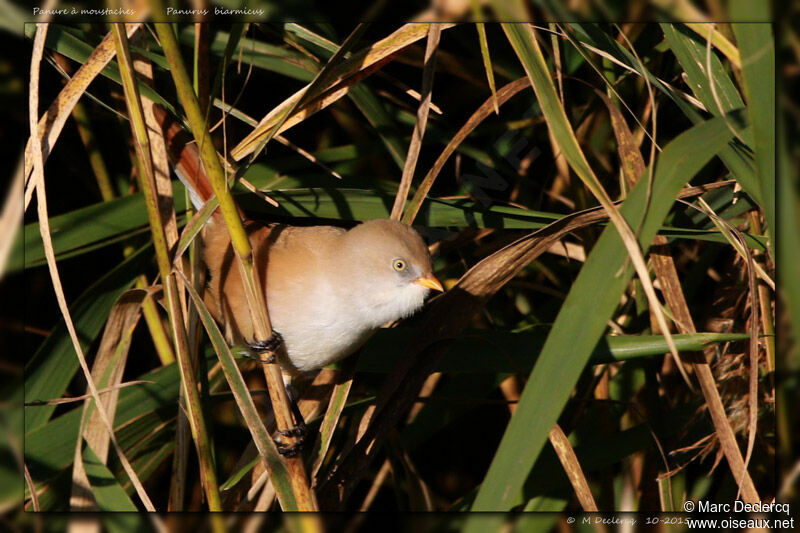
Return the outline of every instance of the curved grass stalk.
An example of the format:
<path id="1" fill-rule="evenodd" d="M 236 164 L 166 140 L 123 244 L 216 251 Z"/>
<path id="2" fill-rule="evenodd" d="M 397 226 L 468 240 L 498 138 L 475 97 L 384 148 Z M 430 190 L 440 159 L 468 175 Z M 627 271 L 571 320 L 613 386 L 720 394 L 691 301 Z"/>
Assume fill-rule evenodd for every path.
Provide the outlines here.
<path id="1" fill-rule="evenodd" d="M 358 81 L 371 74 L 384 63 L 391 60 L 392 55 L 427 35 L 429 24 L 406 24 L 389 36 L 374 44 L 353 54 L 334 69 L 328 79 L 334 83 L 312 89 L 308 85 L 291 96 L 265 116 L 256 128 L 231 151 L 231 156 L 236 160 L 240 160 L 253 152 L 270 130 L 283 119 L 283 114 L 303 99 L 308 103 L 292 112 L 275 132 L 276 135 L 295 125 L 322 108 L 326 107 L 346 94 Z M 453 24 L 442 24 L 442 30 L 453 26 Z"/>

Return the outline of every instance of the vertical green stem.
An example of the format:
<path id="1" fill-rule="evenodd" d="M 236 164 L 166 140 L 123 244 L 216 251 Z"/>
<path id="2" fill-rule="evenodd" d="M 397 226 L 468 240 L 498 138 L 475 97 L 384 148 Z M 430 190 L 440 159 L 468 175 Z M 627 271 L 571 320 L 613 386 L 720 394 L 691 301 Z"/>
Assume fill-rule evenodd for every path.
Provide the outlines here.
<path id="1" fill-rule="evenodd" d="M 194 370 L 188 355 L 188 343 L 178 295 L 175 276 L 171 269 L 171 264 L 167 250 L 165 233 L 158 210 L 149 140 L 136 84 L 126 35 L 121 24 L 112 22 L 111 27 L 114 38 L 127 107 L 135 143 L 136 154 L 143 172 L 138 173 L 139 185 L 144 196 L 159 270 L 162 278 L 178 364 L 192 435 L 197 447 L 201 476 L 210 511 L 221 511 L 221 501 L 206 426 L 202 414 Z"/>
<path id="2" fill-rule="evenodd" d="M 175 362 L 175 357 L 171 345 L 171 341 L 164 328 L 154 299 L 149 295 L 142 301 L 142 310 L 144 318 L 160 361 L 164 366 Z M 143 274 L 137 278 L 136 287 L 146 289 L 149 285 L 146 276 Z"/>
<path id="3" fill-rule="evenodd" d="M 762 330 L 766 337 L 766 348 L 768 371 L 775 371 L 775 334 L 771 300 L 768 287 L 762 282 L 758 282 L 759 315 L 761 320 Z M 755 234 L 760 234 L 762 230 L 758 214 L 755 210 L 749 213 L 751 229 Z M 764 260 L 764 254 L 757 250 L 753 250 L 754 259 L 760 261 Z"/>

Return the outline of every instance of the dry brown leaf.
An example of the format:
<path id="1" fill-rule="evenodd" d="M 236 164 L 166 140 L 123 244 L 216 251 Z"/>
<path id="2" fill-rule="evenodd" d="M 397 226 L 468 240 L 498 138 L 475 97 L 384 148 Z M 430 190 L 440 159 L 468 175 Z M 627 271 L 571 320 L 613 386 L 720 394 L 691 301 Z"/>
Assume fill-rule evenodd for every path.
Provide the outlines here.
<path id="1" fill-rule="evenodd" d="M 101 396 L 103 406 L 112 421 L 115 415 L 119 393 L 119 388 L 126 362 L 132 334 L 141 316 L 141 305 L 148 292 L 140 289 L 133 289 L 123 293 L 112 307 L 92 369 L 92 378 L 105 389 L 111 388 L 110 392 Z M 70 509 L 82 511 L 98 510 L 82 460 L 84 441 L 93 451 L 104 465 L 107 461 L 110 439 L 94 406 L 94 402 L 90 393 L 84 403 L 80 425 L 82 438 L 78 438 L 75 450 L 70 505 Z"/>

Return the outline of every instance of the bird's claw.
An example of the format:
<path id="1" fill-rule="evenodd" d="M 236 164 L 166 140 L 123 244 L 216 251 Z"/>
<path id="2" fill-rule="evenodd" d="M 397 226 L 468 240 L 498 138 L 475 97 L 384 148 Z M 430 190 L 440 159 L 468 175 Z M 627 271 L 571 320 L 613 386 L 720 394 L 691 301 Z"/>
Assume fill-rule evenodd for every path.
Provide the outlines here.
<path id="1" fill-rule="evenodd" d="M 292 428 L 284 430 L 277 430 L 272 437 L 277 447 L 277 451 L 282 455 L 286 457 L 294 457 L 302 450 L 307 434 L 307 426 L 302 422 Z M 291 445 L 287 445 L 282 441 L 282 437 L 292 437 L 296 439 Z"/>
<path id="2" fill-rule="evenodd" d="M 275 362 L 275 354 L 284 342 L 283 338 L 279 332 L 273 330 L 269 338 L 265 340 L 256 340 L 248 344 L 249 348 L 260 357 L 256 359 L 265 364 L 271 364 Z M 261 356 L 266 353 L 270 355 L 266 358 L 262 358 Z"/>

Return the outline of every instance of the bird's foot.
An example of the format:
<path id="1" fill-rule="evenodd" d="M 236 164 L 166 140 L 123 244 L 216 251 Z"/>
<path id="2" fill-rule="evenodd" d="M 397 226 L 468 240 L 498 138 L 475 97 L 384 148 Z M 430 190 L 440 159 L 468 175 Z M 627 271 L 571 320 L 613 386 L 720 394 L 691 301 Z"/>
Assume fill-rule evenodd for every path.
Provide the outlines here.
<path id="1" fill-rule="evenodd" d="M 277 447 L 277 451 L 282 455 L 286 457 L 294 457 L 302 450 L 307 434 L 307 428 L 304 422 L 301 422 L 294 427 L 286 430 L 277 430 L 272 437 Z M 282 437 L 292 437 L 296 439 L 294 443 L 288 445 L 283 442 Z"/>
<path id="2" fill-rule="evenodd" d="M 248 343 L 249 348 L 260 357 L 256 359 L 265 364 L 271 364 L 275 362 L 275 352 L 282 346 L 284 342 L 283 338 L 279 332 L 273 330 L 269 338 L 265 340 L 256 340 L 251 343 Z M 269 356 L 265 358 L 261 357 L 264 354 L 269 354 Z"/>

